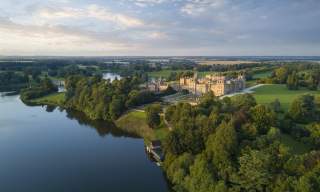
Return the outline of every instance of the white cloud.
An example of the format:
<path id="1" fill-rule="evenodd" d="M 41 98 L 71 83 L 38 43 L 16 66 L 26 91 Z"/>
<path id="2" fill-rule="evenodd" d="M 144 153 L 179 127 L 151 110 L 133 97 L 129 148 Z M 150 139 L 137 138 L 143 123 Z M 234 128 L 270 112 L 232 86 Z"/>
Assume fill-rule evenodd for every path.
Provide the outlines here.
<path id="1" fill-rule="evenodd" d="M 225 2 L 225 0 L 190 0 L 189 2 L 184 5 L 181 9 L 181 13 L 182 12 L 189 15 L 197 15 L 202 13 L 205 12 L 210 9 L 214 9 L 219 8 L 223 6 Z"/>
<path id="2" fill-rule="evenodd" d="M 167 0 L 129 0 L 132 2 L 136 5 L 140 7 L 145 7 L 149 5 L 153 5 L 152 6 L 157 4 L 161 4 L 162 3 L 167 2 Z"/>
<path id="3" fill-rule="evenodd" d="M 80 9 L 72 8 L 71 7 L 57 8 L 46 7 L 41 9 L 37 11 L 37 13 L 40 18 L 53 19 L 73 18 L 77 18 L 85 16 L 84 15 L 84 11 Z"/>
<path id="4" fill-rule="evenodd" d="M 37 20 L 41 19 L 54 20 L 64 19 L 67 18 L 72 19 L 76 19 L 93 18 L 102 21 L 110 22 L 123 27 L 134 27 L 143 26 L 144 22 L 141 20 L 137 18 L 128 16 L 124 14 L 116 13 L 113 12 L 104 7 L 99 6 L 94 4 L 92 4 L 85 8 L 81 9 L 82 8 L 62 7 L 63 8 L 48 7 L 42 8 L 37 11 L 35 16 Z"/>
<path id="5" fill-rule="evenodd" d="M 21 25 L 5 20 L 0 20 L 0 43 L 1 41 L 0 52 L 3 54 L 10 54 L 14 53 L 26 55 L 39 55 L 50 54 L 63 55 L 84 54 L 92 52 L 98 53 L 99 52 L 106 54 L 111 51 L 116 51 L 127 50 L 134 46 L 119 42 L 114 42 L 99 38 L 87 32 L 80 31 L 62 28 L 63 27 Z"/>
<path id="6" fill-rule="evenodd" d="M 152 39 L 166 39 L 168 37 L 165 33 L 161 32 L 152 32 L 148 34 L 148 37 Z"/>
<path id="7" fill-rule="evenodd" d="M 107 9 L 96 5 L 90 5 L 87 10 L 88 17 L 92 17 L 101 20 L 108 21 L 116 23 L 123 25 L 127 27 L 135 27 L 144 25 L 144 23 L 142 20 L 122 14 L 117 13 L 113 13 Z"/>

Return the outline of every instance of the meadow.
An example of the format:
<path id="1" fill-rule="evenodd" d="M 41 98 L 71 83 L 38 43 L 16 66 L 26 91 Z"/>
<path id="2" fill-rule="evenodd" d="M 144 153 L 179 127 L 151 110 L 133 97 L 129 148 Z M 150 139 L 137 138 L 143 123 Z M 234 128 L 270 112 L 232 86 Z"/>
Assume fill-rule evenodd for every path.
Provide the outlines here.
<path id="1" fill-rule="evenodd" d="M 253 79 L 260 79 L 270 77 L 272 73 L 272 71 L 267 71 L 263 72 L 256 73 L 253 75 Z"/>
<path id="2" fill-rule="evenodd" d="M 63 105 L 65 101 L 65 93 L 61 92 L 59 93 L 55 93 L 39 98 L 32 100 L 31 99 L 31 103 L 36 104 L 44 105 L 48 105 L 63 106 Z"/>
<path id="3" fill-rule="evenodd" d="M 157 78 L 163 77 L 161 78 L 168 78 L 172 72 L 176 72 L 177 73 L 182 72 L 191 71 L 193 70 L 159 70 L 161 71 L 148 72 L 148 76 L 150 77 Z M 209 74 L 213 74 L 216 72 L 210 71 L 205 71 L 201 72 L 197 72 L 198 76 L 200 77 L 204 77 L 204 76 Z"/>
<path id="4" fill-rule="evenodd" d="M 165 125 L 162 119 L 159 128 L 155 129 L 152 129 L 147 125 L 146 120 L 146 113 L 141 111 L 129 111 L 129 112 L 121 116 L 115 123 L 117 127 L 123 130 L 141 137 L 145 139 L 147 142 L 156 139 L 162 140 L 165 138 L 169 131 L 167 127 Z"/>
<path id="5" fill-rule="evenodd" d="M 305 94 L 310 94 L 320 96 L 320 91 L 311 91 L 304 88 L 300 88 L 299 90 L 288 90 L 286 86 L 287 85 L 274 84 L 270 85 L 265 85 L 261 87 L 257 88 L 253 90 L 254 92 L 253 94 L 259 104 L 268 104 L 272 102 L 276 99 L 280 101 L 282 109 L 287 111 L 289 107 L 293 100 L 299 96 Z"/>

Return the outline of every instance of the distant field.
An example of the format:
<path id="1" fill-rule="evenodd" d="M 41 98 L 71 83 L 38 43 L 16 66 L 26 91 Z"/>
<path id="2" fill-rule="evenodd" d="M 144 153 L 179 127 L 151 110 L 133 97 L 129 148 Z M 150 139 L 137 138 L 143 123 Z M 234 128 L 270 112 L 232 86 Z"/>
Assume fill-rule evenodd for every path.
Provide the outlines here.
<path id="1" fill-rule="evenodd" d="M 177 73 L 186 71 L 188 70 L 162 70 L 160 71 L 148 72 L 148 75 L 151 77 L 158 78 L 162 77 L 163 78 L 168 78 L 171 72 L 175 72 Z"/>
<path id="2" fill-rule="evenodd" d="M 257 73 L 253 75 L 254 80 L 255 79 L 264 78 L 270 77 L 272 73 L 272 71 L 267 71 L 265 72 Z"/>
<path id="3" fill-rule="evenodd" d="M 241 60 L 233 61 L 217 60 L 209 60 L 207 61 L 199 61 L 197 62 L 201 65 L 214 65 L 218 64 L 225 65 L 229 65 L 244 64 L 255 64 L 260 62 L 252 61 L 245 61 Z"/>
<path id="4" fill-rule="evenodd" d="M 253 90 L 254 92 L 253 94 L 259 104 L 268 104 L 272 102 L 276 99 L 280 99 L 279 100 L 283 109 L 286 110 L 288 109 L 293 100 L 299 96 L 307 93 L 320 96 L 320 91 L 310 91 L 305 89 L 295 90 L 292 91 L 287 89 L 286 85 L 282 85 L 275 84 L 271 85 L 267 85 L 257 88 Z"/>
<path id="5" fill-rule="evenodd" d="M 162 70 L 160 71 L 148 72 L 149 77 L 158 78 L 162 77 L 163 78 L 168 78 L 170 74 L 170 73 L 174 72 L 178 73 L 180 72 L 191 71 L 189 70 Z M 203 72 L 198 72 L 198 76 L 201 77 L 202 77 L 208 74 L 213 74 L 216 72 L 209 71 L 205 71 Z"/>

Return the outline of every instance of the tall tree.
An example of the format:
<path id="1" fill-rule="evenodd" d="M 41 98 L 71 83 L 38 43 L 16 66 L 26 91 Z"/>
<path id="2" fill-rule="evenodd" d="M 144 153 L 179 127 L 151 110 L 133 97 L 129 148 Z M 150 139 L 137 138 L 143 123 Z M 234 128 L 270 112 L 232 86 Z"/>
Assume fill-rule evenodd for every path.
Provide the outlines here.
<path id="1" fill-rule="evenodd" d="M 152 104 L 154 105 L 150 105 L 146 107 L 146 117 L 147 115 L 146 119 L 147 123 L 151 128 L 155 128 L 159 126 L 160 124 L 160 114 L 159 114 L 161 111 L 161 106 L 158 104 Z"/>
<path id="2" fill-rule="evenodd" d="M 210 136 L 207 143 L 207 152 L 209 156 L 212 160 L 212 164 L 220 174 L 220 178 L 221 177 L 226 179 L 229 175 L 230 177 L 230 172 L 232 168 L 232 162 L 235 154 L 237 150 L 238 143 L 237 134 L 234 128 L 233 122 L 226 123 L 225 121 L 221 123 L 221 124 L 217 129 L 215 133 Z"/>
<path id="3" fill-rule="evenodd" d="M 316 109 L 314 101 L 314 96 L 310 95 L 304 95 L 299 97 L 293 101 L 289 110 L 289 114 L 293 120 L 303 123 L 309 122 L 313 120 L 314 120 L 316 113 Z"/>

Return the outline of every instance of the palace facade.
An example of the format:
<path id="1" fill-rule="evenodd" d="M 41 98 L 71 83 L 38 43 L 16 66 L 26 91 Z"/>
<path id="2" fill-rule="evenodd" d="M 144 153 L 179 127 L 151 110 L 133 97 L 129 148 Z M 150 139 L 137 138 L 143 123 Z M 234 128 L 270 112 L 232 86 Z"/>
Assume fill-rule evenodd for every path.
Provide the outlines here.
<path id="1" fill-rule="evenodd" d="M 194 77 L 184 77 L 180 78 L 179 84 L 181 89 L 185 89 L 191 92 L 196 95 L 201 95 L 207 93 L 211 91 L 213 92 L 215 96 L 221 96 L 243 90 L 245 87 L 245 77 L 241 75 L 240 75 L 236 78 L 229 78 L 225 76 L 215 75 L 207 75 L 203 78 L 197 78 L 197 74 L 195 74 Z"/>

